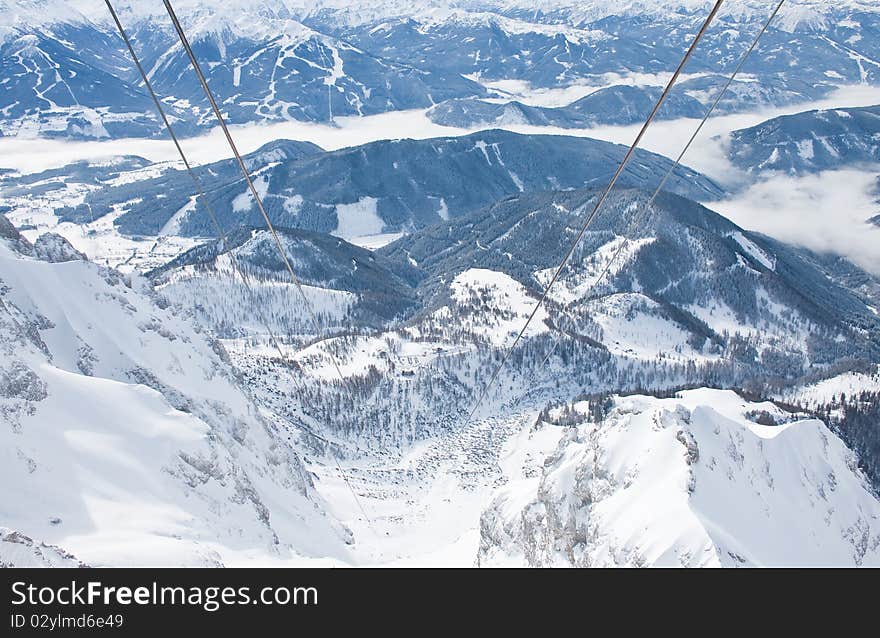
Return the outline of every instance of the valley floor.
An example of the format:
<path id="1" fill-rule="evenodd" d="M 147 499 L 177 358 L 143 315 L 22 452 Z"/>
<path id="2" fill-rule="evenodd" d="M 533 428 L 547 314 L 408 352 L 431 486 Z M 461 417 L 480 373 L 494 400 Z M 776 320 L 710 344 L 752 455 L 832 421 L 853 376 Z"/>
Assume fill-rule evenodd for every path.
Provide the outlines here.
<path id="1" fill-rule="evenodd" d="M 346 476 L 359 497 L 356 502 L 333 462 L 314 459 L 309 467 L 317 476 L 316 486 L 335 515 L 354 531 L 351 566 L 460 566 L 580 564 L 565 548 L 574 539 L 576 551 L 591 553 L 588 565 L 788 565 L 837 564 L 874 565 L 880 558 L 880 504 L 868 489 L 864 477 L 854 471 L 852 455 L 820 422 L 780 411 L 770 403 L 751 404 L 731 392 L 700 389 L 670 400 L 635 396 L 615 400 L 616 408 L 604 422 L 563 425 L 542 421 L 536 409 L 470 423 L 456 433 L 422 442 L 397 458 L 363 460 L 345 463 Z M 768 427 L 754 423 L 750 408 L 765 408 L 790 422 Z M 796 495 L 787 506 L 780 505 L 783 494 Z M 554 529 L 556 517 L 573 519 Z M 573 523 L 585 529 L 573 534 Z M 576 415 L 584 404 L 573 405 Z"/>
<path id="2" fill-rule="evenodd" d="M 353 554 L 358 565 L 395 565 L 465 567 L 474 565 L 479 545 L 479 519 L 496 489 L 512 479 L 539 472 L 544 456 L 555 447 L 560 433 L 549 430 L 543 436 L 532 438 L 527 433 L 539 413 L 537 409 L 506 418 L 494 418 L 468 424 L 461 431 L 418 444 L 398 458 L 364 460 L 345 463 L 345 473 L 371 521 L 367 522 L 333 461 L 314 462 L 308 467 L 317 475 L 316 488 L 331 505 L 333 513 L 353 531 L 356 539 Z"/>

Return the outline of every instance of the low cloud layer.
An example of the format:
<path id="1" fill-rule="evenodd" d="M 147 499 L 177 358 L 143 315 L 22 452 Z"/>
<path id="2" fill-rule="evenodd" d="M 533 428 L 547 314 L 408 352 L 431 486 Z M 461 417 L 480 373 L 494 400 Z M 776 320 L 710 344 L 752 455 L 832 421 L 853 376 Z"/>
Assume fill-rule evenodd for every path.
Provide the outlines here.
<path id="1" fill-rule="evenodd" d="M 781 176 L 761 181 L 731 199 L 708 205 L 743 227 L 819 251 L 828 251 L 843 255 L 874 274 L 880 275 L 880 229 L 866 221 L 880 213 L 877 195 L 872 193 L 880 167 L 873 171 L 839 170 L 800 178 Z M 473 130 L 440 126 L 429 121 L 421 109 L 363 117 L 339 118 L 334 125 L 300 122 L 232 126 L 239 148 L 247 153 L 272 140 L 282 138 L 312 141 L 329 151 L 376 140 L 403 137 L 420 138 L 466 134 Z M 725 141 L 732 130 L 757 124 L 771 117 L 816 108 L 865 106 L 880 103 L 880 87 L 850 86 L 840 88 L 827 98 L 816 102 L 711 118 L 684 159 L 684 163 L 730 187 L 740 186 L 752 178 L 735 169 L 726 158 Z M 0 138 L 0 166 L 28 173 L 85 159 L 100 160 L 121 154 L 139 155 L 154 161 L 177 161 L 173 145 L 166 139 L 139 139 L 104 141 L 72 141 L 41 139 Z M 655 122 L 641 144 L 643 148 L 675 158 L 698 122 L 690 118 Z M 509 131 L 584 136 L 630 145 L 639 126 L 604 126 L 580 130 L 527 126 L 505 126 Z M 219 129 L 182 142 L 191 160 L 198 164 L 217 160 L 231 155 Z M 533 101 L 547 100 L 547 96 L 538 92 Z"/>
<path id="2" fill-rule="evenodd" d="M 744 228 L 761 232 L 783 241 L 803 246 L 819 252 L 831 252 L 842 255 L 875 275 L 880 275 L 880 229 L 867 220 L 880 213 L 875 189 L 880 171 L 879 167 L 875 171 L 857 170 L 837 170 L 801 177 L 777 176 L 758 183 L 733 199 L 712 203 L 711 207 Z"/>

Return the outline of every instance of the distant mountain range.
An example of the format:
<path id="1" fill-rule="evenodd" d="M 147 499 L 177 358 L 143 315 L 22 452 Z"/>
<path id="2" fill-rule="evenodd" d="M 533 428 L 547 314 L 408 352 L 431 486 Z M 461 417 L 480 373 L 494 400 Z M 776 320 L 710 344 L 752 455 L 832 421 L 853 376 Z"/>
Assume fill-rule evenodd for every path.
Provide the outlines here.
<path id="1" fill-rule="evenodd" d="M 497 121 L 495 116 L 473 101 L 463 103 L 484 111 L 465 115 L 458 100 L 502 96 L 492 82 L 511 79 L 536 87 L 552 87 L 586 81 L 612 91 L 574 107 L 577 121 L 614 124 L 633 116 L 656 88 L 641 90 L 639 95 L 624 95 L 624 113 L 617 93 L 633 93 L 626 75 L 659 76 L 675 67 L 703 9 L 693 5 L 677 12 L 656 13 L 643 6 L 616 9 L 607 3 L 569 4 L 542 12 L 503 3 L 460 4 L 458 8 L 420 12 L 399 3 L 380 2 L 373 6 L 302 6 L 298 3 L 205 3 L 200 0 L 178 8 L 196 52 L 229 120 L 237 123 L 294 120 L 330 122 L 336 117 L 428 108 L 452 100 L 433 114 L 440 121 Z M 148 137 L 163 133 L 131 61 L 101 5 L 4 0 L 0 36 L 0 68 L 6 83 L 0 102 L 0 134 L 76 138 Z M 816 98 L 843 83 L 880 82 L 880 44 L 859 35 L 878 29 L 880 14 L 864 3 L 811 5 L 785 13 L 767 34 L 722 108 L 727 112 Z M 120 2 L 120 10 L 154 84 L 183 135 L 216 125 L 165 15 L 154 7 Z M 722 15 L 687 71 L 699 75 L 682 83 L 681 103 L 667 114 L 687 113 L 706 101 L 745 48 L 767 9 L 762 3 L 750 3 L 736 12 Z M 525 115 L 538 121 L 544 117 L 571 125 L 570 113 L 537 111 Z"/>
<path id="2" fill-rule="evenodd" d="M 606 125 L 626 125 L 644 122 L 662 93 L 662 86 L 614 85 L 599 89 L 568 105 L 554 108 L 532 106 L 516 101 L 504 101 L 497 98 L 490 101 L 477 98 L 464 98 L 448 100 L 430 109 L 426 116 L 437 124 L 465 128 L 520 125 L 543 126 L 578 129 Z M 794 87 L 781 86 L 779 82 L 756 82 L 734 81 L 728 89 L 713 112 L 721 114 L 774 105 L 779 106 L 808 101 L 824 95 L 825 89 L 806 86 L 801 90 Z M 706 75 L 678 82 L 657 114 L 658 119 L 702 118 L 728 79 L 715 75 Z"/>
<path id="3" fill-rule="evenodd" d="M 625 69 L 640 73 L 660 73 L 672 70 L 711 5 L 705 2 L 682 2 L 675 11 L 644 3 L 568 2 L 540 9 L 501 2 L 480 4 L 451 11 L 378 18 L 365 24 L 357 19 L 338 19 L 332 10 L 306 20 L 316 23 L 367 50 L 388 59 L 437 64 L 444 69 L 492 80 L 516 78 L 537 86 L 556 86 L 586 77 L 620 73 Z M 793 2 L 763 38 L 759 52 L 746 64 L 745 73 L 775 79 L 797 78 L 806 85 L 830 83 L 840 79 L 875 81 L 880 71 L 878 44 L 860 39 L 878 19 L 876 8 L 869 3 Z M 688 71 L 714 74 L 731 70 L 769 12 L 767 3 L 748 2 L 722 12 Z"/>
<path id="4" fill-rule="evenodd" d="M 598 186 L 607 183 L 625 151 L 625 147 L 587 138 L 521 135 L 495 129 L 466 136 L 420 140 L 387 140 L 327 153 L 312 144 L 288 141 L 272 142 L 246 158 L 271 218 L 278 225 L 330 233 L 347 238 L 393 232 L 410 231 L 471 212 L 501 198 L 521 192 Z M 216 229 L 194 195 L 194 187 L 187 173 L 162 165 L 123 175 L 118 166 L 99 168 L 90 174 L 88 167 L 79 163 L 69 168 L 39 173 L 22 180 L 17 177 L 0 178 L 0 195 L 6 205 L 28 207 L 51 192 L 57 201 L 65 200 L 65 192 L 76 191 L 79 204 L 54 209 L 60 220 L 84 224 L 111 215 L 114 226 L 124 235 L 154 235 L 216 236 Z M 225 230 L 264 224 L 234 162 L 226 160 L 197 169 L 215 212 Z M 640 150 L 622 176 L 622 184 L 649 188 L 658 182 L 671 165 L 670 159 Z M 715 182 L 684 167 L 678 167 L 667 185 L 670 190 L 700 200 L 715 200 L 725 192 Z"/>
<path id="5" fill-rule="evenodd" d="M 428 111 L 428 118 L 438 124 L 466 128 L 481 126 L 526 124 L 536 126 L 552 126 L 564 128 L 586 128 L 600 124 L 629 124 L 646 119 L 663 90 L 657 87 L 614 86 L 598 90 L 564 107 L 546 108 L 529 106 L 516 101 L 500 103 L 469 99 L 452 100 L 442 103 Z M 701 117 L 706 109 L 699 101 L 686 95 L 674 95 L 668 100 L 662 109 L 663 118 L 688 117 Z"/>
<path id="6" fill-rule="evenodd" d="M 871 107 L 816 110 L 775 118 L 750 128 L 736 131 L 730 136 L 729 157 L 736 166 L 749 172 L 776 171 L 792 174 L 803 174 L 858 165 L 872 166 L 880 163 L 880 105 Z"/>

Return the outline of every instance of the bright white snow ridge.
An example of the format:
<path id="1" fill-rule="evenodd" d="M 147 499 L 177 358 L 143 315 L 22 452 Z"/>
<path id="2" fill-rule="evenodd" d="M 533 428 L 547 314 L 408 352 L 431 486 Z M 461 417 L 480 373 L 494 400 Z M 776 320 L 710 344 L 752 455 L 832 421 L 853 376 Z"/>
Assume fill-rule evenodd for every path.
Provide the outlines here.
<path id="1" fill-rule="evenodd" d="M 49 236 L 32 248 L 9 228 L 0 229 L 0 283 L 0 485 L 4 486 L 0 509 L 0 565 L 230 565 L 333 558 L 344 561 L 349 532 L 325 513 L 325 503 L 315 491 L 312 480 L 278 424 L 265 419 L 232 373 L 225 351 L 186 318 L 160 306 L 146 280 L 88 263 L 59 236 Z"/>
<path id="2" fill-rule="evenodd" d="M 533 435 L 548 427 L 563 430 L 557 450 L 545 459 L 541 473 L 507 485 L 481 519 L 480 565 L 581 566 L 807 566 L 880 565 L 880 504 L 869 490 L 851 451 L 819 421 L 787 415 L 771 404 L 749 404 L 731 391 L 702 390 L 688 391 L 671 400 L 637 396 L 616 399 L 608 415 L 597 423 L 589 421 L 586 401 L 574 405 L 575 424 L 563 427 L 540 421 Z M 781 425 L 760 425 L 749 419 L 764 410 Z"/>

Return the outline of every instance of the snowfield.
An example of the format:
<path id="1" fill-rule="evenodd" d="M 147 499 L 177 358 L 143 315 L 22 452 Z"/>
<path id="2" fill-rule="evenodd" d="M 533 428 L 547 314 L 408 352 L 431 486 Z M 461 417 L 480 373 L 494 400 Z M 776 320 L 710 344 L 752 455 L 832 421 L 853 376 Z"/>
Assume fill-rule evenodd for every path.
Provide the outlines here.
<path id="1" fill-rule="evenodd" d="M 784 401 L 810 406 L 826 404 L 843 395 L 854 397 L 863 392 L 880 392 L 880 367 L 872 373 L 854 372 L 845 373 L 833 377 L 787 390 L 780 393 L 780 398 Z"/>
<path id="2" fill-rule="evenodd" d="M 264 419 L 229 367 L 224 350 L 186 319 L 158 306 L 146 282 L 81 260 L 68 248 L 68 260 L 50 264 L 18 253 L 13 245 L 0 238 L 0 350 L 0 411 L 5 425 L 0 431 L 0 483 L 6 486 L 0 506 L 0 520 L 7 530 L 0 545 L 0 563 L 22 564 L 24 546 L 54 563 L 40 543 L 55 546 L 88 565 L 214 565 L 345 558 L 348 531 L 326 514 L 326 506 L 314 490 L 311 477 L 277 425 Z M 10 541 L 12 533 L 39 540 L 25 543 Z"/>
<path id="3" fill-rule="evenodd" d="M 453 304 L 438 310 L 433 317 L 440 322 L 456 316 L 462 327 L 498 346 L 510 345 L 538 300 L 529 295 L 525 288 L 508 275 L 496 271 L 474 268 L 463 272 L 456 276 L 449 288 Z M 541 307 L 525 335 L 532 336 L 546 331 L 547 312 Z M 461 316 L 463 308 L 472 308 L 470 316 Z"/>
<path id="4" fill-rule="evenodd" d="M 559 427 L 542 421 L 533 428 L 534 436 L 546 437 L 547 428 L 559 432 L 559 446 L 545 460 L 539 473 L 505 486 L 481 518 L 480 565 L 581 566 L 803 566 L 880 565 L 880 505 L 856 467 L 853 454 L 821 422 L 784 414 L 772 404 L 750 404 L 731 392 L 696 389 L 671 400 L 639 396 L 616 398 L 608 415 L 598 423 L 588 420 L 584 403 L 574 405 L 578 423 Z M 794 419 L 776 426 L 757 425 L 748 415 L 763 409 L 778 419 Z"/>

